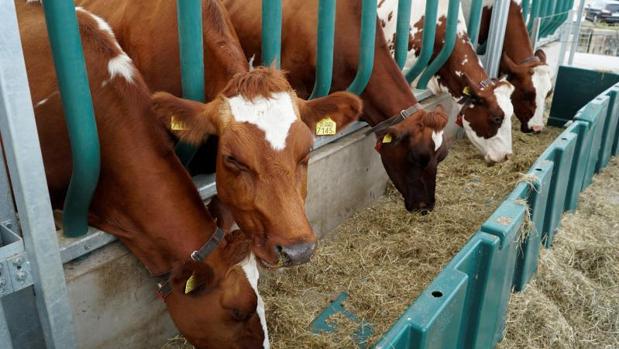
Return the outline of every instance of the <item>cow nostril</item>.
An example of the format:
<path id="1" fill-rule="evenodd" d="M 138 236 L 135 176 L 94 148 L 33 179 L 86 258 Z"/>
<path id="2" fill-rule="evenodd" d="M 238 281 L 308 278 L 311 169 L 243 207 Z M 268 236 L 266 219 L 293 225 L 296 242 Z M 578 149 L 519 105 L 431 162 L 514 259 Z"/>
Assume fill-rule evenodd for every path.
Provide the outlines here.
<path id="1" fill-rule="evenodd" d="M 422 209 L 420 212 L 421 215 L 424 216 L 428 214 L 429 214 L 430 211 L 426 209 Z"/>
<path id="2" fill-rule="evenodd" d="M 499 116 L 495 117 L 491 120 L 498 126 L 500 126 L 501 125 L 503 121 L 503 117 L 497 117 Z"/>
<path id="3" fill-rule="evenodd" d="M 316 243 L 313 242 L 309 243 L 301 243 L 285 246 L 279 245 L 275 246 L 275 248 L 280 260 L 279 265 L 288 266 L 297 265 L 302 264 L 308 262 L 313 254 L 314 250 L 316 246 Z"/>

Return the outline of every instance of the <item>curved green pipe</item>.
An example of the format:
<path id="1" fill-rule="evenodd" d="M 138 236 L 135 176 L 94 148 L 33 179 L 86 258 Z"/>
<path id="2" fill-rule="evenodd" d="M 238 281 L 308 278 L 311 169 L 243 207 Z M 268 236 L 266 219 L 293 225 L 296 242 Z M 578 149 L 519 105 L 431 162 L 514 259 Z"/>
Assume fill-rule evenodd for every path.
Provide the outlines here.
<path id="1" fill-rule="evenodd" d="M 541 6 L 541 0 L 532 0 L 530 14 L 528 21 L 527 28 L 530 34 L 532 32 L 534 23 L 537 18 L 539 17 Z"/>
<path id="2" fill-rule="evenodd" d="M 374 51 L 376 31 L 377 13 L 377 0 L 362 0 L 361 28 L 360 39 L 359 62 L 357 69 L 357 73 L 353 81 L 347 90 L 347 91 L 360 95 L 367 85 L 371 76 L 374 62 Z"/>
<path id="3" fill-rule="evenodd" d="M 550 12 L 551 10 L 550 16 L 548 20 L 547 25 L 544 32 L 544 36 L 548 36 L 551 35 L 560 16 L 559 14 L 560 12 L 560 7 L 562 0 L 552 0 L 550 7 L 551 6 Z"/>
<path id="4" fill-rule="evenodd" d="M 396 63 L 401 70 L 404 66 L 408 55 L 408 51 L 410 28 L 411 6 L 411 0 L 399 0 L 398 7 L 396 29 L 395 56 Z"/>
<path id="5" fill-rule="evenodd" d="M 47 28 L 61 97 L 70 141 L 72 156 L 72 173 L 64 204 L 63 224 L 64 234 L 70 237 L 84 235 L 88 229 L 88 210 L 97 185 L 100 171 L 100 146 L 84 56 L 73 1 L 69 0 L 58 0 L 54 1 L 43 1 Z"/>
<path id="6" fill-rule="evenodd" d="M 409 83 L 412 83 L 427 66 L 431 58 L 434 48 L 435 36 L 438 11 L 438 1 L 426 1 L 423 31 L 422 44 L 420 55 L 414 65 L 406 74 L 406 78 Z"/>
<path id="7" fill-rule="evenodd" d="M 546 3 L 540 33 L 540 37 L 543 38 L 547 36 L 548 30 L 553 18 L 555 4 L 557 0 L 547 0 Z"/>
<path id="8" fill-rule="evenodd" d="M 422 74 L 417 87 L 420 89 L 426 89 L 429 81 L 447 61 L 451 55 L 455 46 L 459 15 L 460 4 L 460 0 L 449 0 L 445 38 L 444 37 L 445 42 L 443 47 L 437 56 Z"/>
<path id="9" fill-rule="evenodd" d="M 262 64 L 266 66 L 274 64 L 277 69 L 280 69 L 281 57 L 282 18 L 282 5 L 281 0 L 262 0 L 262 31 L 261 35 L 262 45 Z"/>
<path id="10" fill-rule="evenodd" d="M 204 79 L 205 75 L 202 24 L 202 4 L 201 0 L 176 0 L 181 73 L 182 92 L 184 98 L 190 99 L 203 102 L 205 98 L 205 83 Z M 190 163 L 194 156 L 197 148 L 186 143 L 180 142 L 176 145 L 176 153 L 183 165 L 186 166 Z"/>
<path id="11" fill-rule="evenodd" d="M 469 20 L 468 24 L 467 29 L 471 44 L 476 47 L 478 43 L 479 33 L 481 21 L 481 17 L 483 6 L 483 0 L 472 0 L 471 5 L 469 16 Z"/>
<path id="12" fill-rule="evenodd" d="M 320 0 L 318 10 L 316 67 L 316 74 L 315 83 L 309 99 L 325 96 L 329 93 L 332 81 L 335 23 L 336 4 L 336 0 Z"/>

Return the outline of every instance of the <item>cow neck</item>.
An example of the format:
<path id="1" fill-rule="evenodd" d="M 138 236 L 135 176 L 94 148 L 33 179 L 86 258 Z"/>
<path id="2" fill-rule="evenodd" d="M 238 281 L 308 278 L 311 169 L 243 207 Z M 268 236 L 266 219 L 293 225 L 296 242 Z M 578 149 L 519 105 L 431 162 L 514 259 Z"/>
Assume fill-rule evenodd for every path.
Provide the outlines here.
<path id="1" fill-rule="evenodd" d="M 506 33 L 505 42 L 503 52 L 509 56 L 515 63 L 522 64 L 532 57 L 534 57 L 532 46 L 524 20 L 521 13 L 521 7 L 513 1 L 511 1 L 509 11 Z"/>
<path id="2" fill-rule="evenodd" d="M 153 275 L 158 275 L 168 272 L 177 264 L 186 261 L 193 251 L 199 249 L 209 238 L 215 230 L 215 225 L 205 208 L 188 174 L 174 154 L 172 144 L 168 141 L 164 129 L 153 125 L 159 125 L 156 120 L 150 120 L 149 105 L 124 104 L 111 106 L 108 114 L 117 116 L 98 123 L 100 136 L 102 164 L 100 179 L 91 208 L 92 220 L 93 225 L 120 238 L 124 243 L 142 262 Z M 141 98 L 124 98 L 125 101 L 140 100 Z M 126 108 L 128 112 L 121 112 Z"/>

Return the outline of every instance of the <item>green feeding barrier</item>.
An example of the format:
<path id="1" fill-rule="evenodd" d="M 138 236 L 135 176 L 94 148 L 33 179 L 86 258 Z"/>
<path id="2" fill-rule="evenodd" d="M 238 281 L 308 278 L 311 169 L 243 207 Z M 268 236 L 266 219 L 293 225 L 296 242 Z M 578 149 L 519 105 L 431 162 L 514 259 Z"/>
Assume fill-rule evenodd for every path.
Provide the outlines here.
<path id="1" fill-rule="evenodd" d="M 525 23 L 526 23 L 529 13 L 530 10 L 531 0 L 523 0 L 521 4 L 522 10 L 522 14 L 525 21 Z"/>
<path id="2" fill-rule="evenodd" d="M 427 1 L 425 9 L 424 22 L 422 41 L 422 46 L 420 54 L 416 62 L 410 70 L 405 75 L 407 82 L 412 83 L 427 66 L 431 58 L 433 52 L 435 39 L 437 16 L 438 18 L 438 1 Z"/>
<path id="3" fill-rule="evenodd" d="M 88 227 L 88 210 L 97 185 L 100 171 L 100 147 L 86 68 L 74 5 L 71 0 L 43 1 L 48 33 L 61 97 L 70 141 L 72 156 L 72 174 L 64 205 L 63 221 L 64 235 L 74 237 L 86 234 Z"/>
<path id="4" fill-rule="evenodd" d="M 411 0 L 400 0 L 398 3 L 398 11 L 396 27 L 395 57 L 395 60 L 401 70 L 403 69 L 405 64 L 408 53 L 410 27 L 411 7 Z"/>
<path id="5" fill-rule="evenodd" d="M 261 35 L 262 61 L 263 65 L 268 66 L 273 65 L 279 69 L 281 62 L 281 45 L 282 9 L 282 5 L 281 0 L 262 0 L 262 31 Z"/>
<path id="6" fill-rule="evenodd" d="M 426 89 L 429 81 L 436 72 L 443 67 L 451 55 L 455 46 L 460 6 L 460 0 L 450 0 L 449 3 L 447 18 L 446 31 L 444 38 L 444 44 L 442 49 L 432 63 L 428 66 L 419 79 L 418 88 L 421 89 Z"/>
<path id="7" fill-rule="evenodd" d="M 362 93 L 370 79 L 373 68 L 374 60 L 374 52 L 376 31 L 377 11 L 377 0 L 363 0 L 362 4 L 361 25 L 360 42 L 359 61 L 357 69 L 357 73 L 353 81 L 347 90 L 358 95 Z"/>
<path id="8" fill-rule="evenodd" d="M 505 329 L 505 319 L 512 290 L 521 291 L 536 273 L 541 245 L 550 248 L 563 211 L 576 209 L 578 194 L 590 184 L 593 176 L 608 164 L 610 156 L 619 154 L 619 75 L 608 78 L 608 74 L 567 67 L 560 67 L 557 84 L 566 88 L 557 88 L 550 115 L 560 114 L 561 118 L 554 118 L 556 125 L 561 126 L 568 121 L 573 121 L 542 154 L 530 169 L 527 182 L 520 182 L 491 216 L 378 342 L 374 348 L 412 349 L 447 348 L 493 348 L 501 339 Z M 586 78 L 591 81 L 588 86 L 597 91 L 580 94 L 570 92 L 574 85 L 573 78 Z M 567 108 L 560 103 L 567 97 L 573 100 Z M 525 224 L 528 210 L 531 224 Z M 568 117 L 565 109 L 573 111 Z"/>
<path id="9" fill-rule="evenodd" d="M 529 33 L 532 33 L 533 27 L 535 22 L 537 18 L 539 18 L 541 11 L 542 0 L 532 0 L 530 13 L 527 26 Z"/>
<path id="10" fill-rule="evenodd" d="M 477 46 L 479 38 L 479 33 L 481 21 L 481 17 L 483 6 L 483 0 L 471 0 L 471 6 L 469 16 L 469 20 L 467 28 L 468 33 L 471 43 L 474 47 Z"/>
<path id="11" fill-rule="evenodd" d="M 183 97 L 189 99 L 204 102 L 205 96 L 205 78 L 203 39 L 202 28 L 202 4 L 201 0 L 177 0 L 177 15 L 179 38 L 179 44 L 181 71 L 181 77 Z M 187 166 L 191 161 L 194 156 L 197 149 L 193 146 L 183 142 L 179 142 L 176 147 L 176 153 L 183 165 Z"/>
<path id="12" fill-rule="evenodd" d="M 336 0 L 319 0 L 317 38 L 316 77 L 314 87 L 309 99 L 325 96 L 329 93 L 332 81 L 334 42 L 335 26 Z"/>

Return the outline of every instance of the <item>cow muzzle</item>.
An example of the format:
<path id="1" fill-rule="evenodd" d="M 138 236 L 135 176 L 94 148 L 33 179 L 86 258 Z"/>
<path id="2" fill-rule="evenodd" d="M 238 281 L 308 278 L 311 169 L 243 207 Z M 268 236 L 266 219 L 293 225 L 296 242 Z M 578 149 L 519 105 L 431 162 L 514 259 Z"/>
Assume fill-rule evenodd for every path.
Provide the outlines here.
<path id="1" fill-rule="evenodd" d="M 313 254 L 316 247 L 316 242 L 305 242 L 301 243 L 287 245 L 275 245 L 275 252 L 279 259 L 279 264 L 286 267 L 303 264 L 308 262 Z"/>

